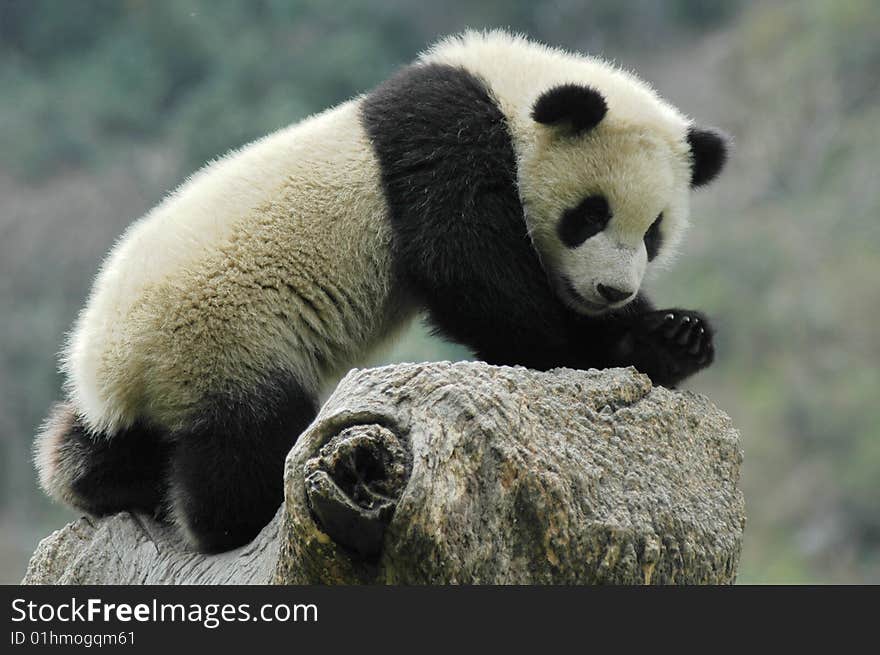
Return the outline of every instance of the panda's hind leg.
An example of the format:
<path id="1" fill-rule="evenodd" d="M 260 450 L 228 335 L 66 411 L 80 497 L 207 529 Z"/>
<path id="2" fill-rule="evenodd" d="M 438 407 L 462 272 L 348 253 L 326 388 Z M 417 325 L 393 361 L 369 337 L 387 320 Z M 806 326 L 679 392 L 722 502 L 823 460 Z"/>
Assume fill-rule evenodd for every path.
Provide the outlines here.
<path id="1" fill-rule="evenodd" d="M 93 432 L 86 427 L 69 403 L 58 403 L 53 408 L 35 441 L 34 456 L 41 485 L 50 496 L 94 516 L 102 516 L 126 510 L 139 511 L 159 516 L 164 504 L 166 471 L 171 448 L 159 433 L 139 423 L 111 435 Z"/>
<path id="2" fill-rule="evenodd" d="M 292 377 L 286 376 L 281 380 L 244 393 L 230 394 L 210 399 L 193 427 L 174 436 L 175 449 L 170 468 L 169 493 L 171 515 L 191 544 L 202 552 L 221 552 L 249 543 L 272 518 L 283 500 L 283 469 L 286 456 L 300 434 L 317 414 L 317 400 Z"/>

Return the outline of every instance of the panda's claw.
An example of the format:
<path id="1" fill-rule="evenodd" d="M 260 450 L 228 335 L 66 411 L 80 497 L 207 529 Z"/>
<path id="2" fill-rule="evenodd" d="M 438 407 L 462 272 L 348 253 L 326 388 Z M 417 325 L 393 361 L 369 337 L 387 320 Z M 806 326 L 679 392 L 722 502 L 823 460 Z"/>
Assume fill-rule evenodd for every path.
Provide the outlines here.
<path id="1" fill-rule="evenodd" d="M 706 318 L 697 312 L 677 309 L 656 311 L 641 315 L 641 326 L 637 331 L 643 340 L 644 347 L 652 351 L 664 362 L 663 367 L 673 379 L 685 377 L 709 365 L 714 358 L 712 330 Z"/>
<path id="2" fill-rule="evenodd" d="M 643 334 L 659 333 L 663 332 L 666 328 L 674 322 L 674 315 L 670 314 L 665 315 L 661 312 L 653 312 L 642 315 L 642 322 L 638 330 Z"/>
<path id="3" fill-rule="evenodd" d="M 671 320 L 664 320 L 664 327 L 663 334 L 664 338 L 671 340 L 674 339 L 677 334 L 682 327 L 682 321 L 675 317 Z"/>
<path id="4" fill-rule="evenodd" d="M 664 318 L 662 325 L 664 338 L 671 341 L 680 346 L 686 346 L 689 342 L 693 329 L 699 320 L 686 315 L 676 315 L 669 312 Z"/>

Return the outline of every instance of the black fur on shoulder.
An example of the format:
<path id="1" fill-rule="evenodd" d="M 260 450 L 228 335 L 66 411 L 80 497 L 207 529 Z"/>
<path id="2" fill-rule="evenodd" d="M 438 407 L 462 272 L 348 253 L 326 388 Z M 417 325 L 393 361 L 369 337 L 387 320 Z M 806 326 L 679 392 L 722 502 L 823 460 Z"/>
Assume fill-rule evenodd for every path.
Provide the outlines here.
<path id="1" fill-rule="evenodd" d="M 445 65 L 418 65 L 409 67 L 380 86 L 364 101 L 362 118 L 378 158 L 393 231 L 394 258 L 398 274 L 423 301 L 438 332 L 475 350 L 482 359 L 495 363 L 515 362 L 538 368 L 546 365 L 568 342 L 566 310 L 552 292 L 530 240 L 516 186 L 516 157 L 505 117 L 483 82 L 463 69 Z"/>
<path id="2" fill-rule="evenodd" d="M 589 86 L 569 83 L 557 86 L 543 93 L 534 104 L 532 111 L 532 118 L 539 123 L 549 125 L 556 125 L 563 123 L 569 124 L 576 135 L 593 128 L 601 122 L 607 112 L 607 104 L 600 92 Z"/>
<path id="3" fill-rule="evenodd" d="M 729 139 L 718 131 L 694 127 L 688 129 L 687 140 L 691 151 L 692 161 L 692 169 L 691 186 L 696 187 L 702 186 L 712 181 L 721 171 L 726 163 L 728 155 L 728 145 Z"/>

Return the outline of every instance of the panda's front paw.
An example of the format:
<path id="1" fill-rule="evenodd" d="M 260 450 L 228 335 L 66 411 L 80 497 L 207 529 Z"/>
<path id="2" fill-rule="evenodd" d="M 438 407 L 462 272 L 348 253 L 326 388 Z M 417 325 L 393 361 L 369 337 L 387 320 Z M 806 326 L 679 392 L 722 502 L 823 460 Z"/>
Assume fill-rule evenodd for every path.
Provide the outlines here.
<path id="1" fill-rule="evenodd" d="M 655 383 L 667 385 L 674 384 L 710 365 L 714 359 L 714 351 L 713 330 L 707 318 L 699 312 L 679 309 L 666 309 L 646 313 L 640 316 L 633 329 L 633 335 L 637 351 L 641 351 L 636 359 L 643 363 L 644 372 L 650 376 Z"/>
<path id="2" fill-rule="evenodd" d="M 714 355 L 713 331 L 706 317 L 699 312 L 674 309 L 661 311 L 662 319 L 655 330 L 656 334 L 663 339 L 669 352 L 674 354 L 683 362 L 689 362 L 699 368 L 707 366 L 713 361 Z"/>

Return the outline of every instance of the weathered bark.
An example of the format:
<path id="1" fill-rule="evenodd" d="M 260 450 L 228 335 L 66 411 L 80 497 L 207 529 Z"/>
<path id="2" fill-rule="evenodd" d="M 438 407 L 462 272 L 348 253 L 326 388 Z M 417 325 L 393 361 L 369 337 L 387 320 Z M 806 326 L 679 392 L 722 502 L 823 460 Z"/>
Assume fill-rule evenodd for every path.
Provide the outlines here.
<path id="1" fill-rule="evenodd" d="M 288 456 L 285 469 L 285 503 L 254 543 L 230 553 L 209 557 L 187 550 L 170 528 L 126 513 L 98 521 L 81 519 L 44 539 L 31 560 L 24 583 L 635 583 L 729 583 L 735 579 L 744 525 L 743 498 L 738 486 L 741 460 L 739 437 L 726 416 L 700 395 L 652 387 L 648 378 L 628 368 L 599 371 L 556 370 L 546 373 L 474 363 L 440 363 L 355 370 L 346 376 Z"/>

